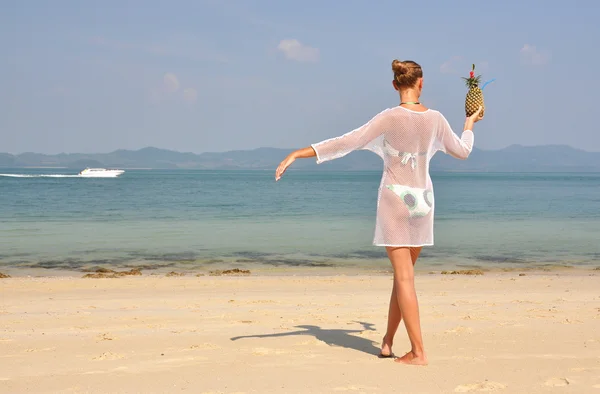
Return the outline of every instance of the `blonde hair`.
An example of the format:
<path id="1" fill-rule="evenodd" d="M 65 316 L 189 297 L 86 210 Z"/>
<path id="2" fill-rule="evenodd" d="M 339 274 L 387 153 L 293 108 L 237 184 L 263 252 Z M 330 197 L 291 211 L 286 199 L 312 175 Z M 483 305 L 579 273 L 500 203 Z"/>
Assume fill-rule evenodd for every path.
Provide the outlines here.
<path id="1" fill-rule="evenodd" d="M 423 72 L 421 66 L 415 62 L 410 60 L 402 61 L 395 59 L 392 63 L 392 70 L 394 74 L 394 79 L 398 88 L 408 88 L 412 87 L 416 84 L 418 79 L 423 77 Z"/>

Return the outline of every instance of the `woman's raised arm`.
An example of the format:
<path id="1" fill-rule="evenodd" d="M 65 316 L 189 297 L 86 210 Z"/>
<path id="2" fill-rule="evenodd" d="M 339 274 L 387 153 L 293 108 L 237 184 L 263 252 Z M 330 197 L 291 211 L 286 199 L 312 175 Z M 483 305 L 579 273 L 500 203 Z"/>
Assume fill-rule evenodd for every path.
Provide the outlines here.
<path id="1" fill-rule="evenodd" d="M 474 141 L 474 132 L 473 134 L 474 123 L 483 118 L 480 118 L 481 106 L 480 109 L 470 117 L 466 119 L 461 137 L 459 138 L 453 131 L 447 120 L 442 115 L 440 128 L 438 134 L 438 142 L 437 140 L 438 149 L 458 159 L 466 159 L 470 154 L 472 150 Z"/>

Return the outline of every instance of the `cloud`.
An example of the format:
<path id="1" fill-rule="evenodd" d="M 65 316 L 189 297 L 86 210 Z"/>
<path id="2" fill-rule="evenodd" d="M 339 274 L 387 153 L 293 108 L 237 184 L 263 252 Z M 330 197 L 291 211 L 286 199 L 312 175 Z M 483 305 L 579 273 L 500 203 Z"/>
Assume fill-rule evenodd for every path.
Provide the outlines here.
<path id="1" fill-rule="evenodd" d="M 524 44 L 520 51 L 522 59 L 526 64 L 535 65 L 544 65 L 548 63 L 550 59 L 549 53 L 545 51 L 537 49 L 536 47 L 529 44 Z"/>
<path id="2" fill-rule="evenodd" d="M 183 97 L 186 102 L 195 102 L 197 99 L 198 94 L 196 89 L 192 88 L 185 88 L 183 92 Z"/>
<path id="3" fill-rule="evenodd" d="M 163 78 L 163 89 L 168 93 L 174 93 L 178 90 L 180 85 L 178 79 L 176 75 L 172 73 L 166 73 Z"/>
<path id="4" fill-rule="evenodd" d="M 186 102 L 191 103 L 195 102 L 198 97 L 198 93 L 196 89 L 192 87 L 187 87 L 182 90 L 178 76 L 171 72 L 168 72 L 164 74 L 161 82 L 156 85 L 149 93 L 148 99 L 151 103 L 156 104 L 175 99 L 176 101 L 182 99 Z"/>
<path id="5" fill-rule="evenodd" d="M 281 40 L 277 48 L 283 53 L 287 59 L 294 60 L 302 62 L 317 62 L 319 58 L 319 50 L 316 48 L 314 48 L 304 45 L 295 39 L 285 39 Z"/>

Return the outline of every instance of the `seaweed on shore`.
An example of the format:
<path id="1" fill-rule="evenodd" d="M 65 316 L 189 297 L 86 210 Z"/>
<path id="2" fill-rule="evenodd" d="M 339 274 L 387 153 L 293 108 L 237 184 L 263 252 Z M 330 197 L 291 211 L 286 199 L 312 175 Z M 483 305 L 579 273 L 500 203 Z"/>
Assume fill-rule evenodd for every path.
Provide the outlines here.
<path id="1" fill-rule="evenodd" d="M 448 274 L 453 275 L 484 275 L 483 271 L 479 269 L 470 269 L 468 270 L 460 270 L 446 271 L 442 271 L 441 274 L 446 275 Z"/>
<path id="2" fill-rule="evenodd" d="M 170 272 L 165 275 L 168 277 L 180 276 L 184 276 L 185 275 L 184 273 L 180 273 L 173 271 Z"/>
<path id="3" fill-rule="evenodd" d="M 142 275 L 141 269 L 132 269 L 128 271 L 116 271 L 104 268 L 97 268 L 94 273 L 90 273 L 83 276 L 83 278 L 117 278 L 127 276 L 137 276 Z"/>
<path id="4" fill-rule="evenodd" d="M 5 274 L 0 272 L 0 279 L 6 278 L 10 278 L 10 275 Z"/>
<path id="5" fill-rule="evenodd" d="M 251 272 L 249 270 L 245 270 L 237 268 L 233 268 L 235 269 L 221 270 L 209 271 L 209 275 L 212 276 L 233 275 L 249 275 Z"/>

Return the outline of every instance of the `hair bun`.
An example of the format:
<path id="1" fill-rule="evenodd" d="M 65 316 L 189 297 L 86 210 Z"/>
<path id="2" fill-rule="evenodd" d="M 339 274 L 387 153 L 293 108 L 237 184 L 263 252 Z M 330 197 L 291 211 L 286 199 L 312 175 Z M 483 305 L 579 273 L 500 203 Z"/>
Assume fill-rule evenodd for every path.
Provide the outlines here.
<path id="1" fill-rule="evenodd" d="M 395 86 L 399 88 L 410 88 L 414 87 L 418 80 L 418 79 L 423 77 L 423 74 L 421 66 L 415 62 L 411 60 L 400 61 L 396 59 L 392 61 L 392 69 L 394 74 Z"/>
<path id="2" fill-rule="evenodd" d="M 396 59 L 392 61 L 392 70 L 396 76 L 402 75 L 408 73 L 408 67 L 402 62 Z"/>

